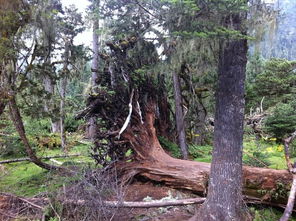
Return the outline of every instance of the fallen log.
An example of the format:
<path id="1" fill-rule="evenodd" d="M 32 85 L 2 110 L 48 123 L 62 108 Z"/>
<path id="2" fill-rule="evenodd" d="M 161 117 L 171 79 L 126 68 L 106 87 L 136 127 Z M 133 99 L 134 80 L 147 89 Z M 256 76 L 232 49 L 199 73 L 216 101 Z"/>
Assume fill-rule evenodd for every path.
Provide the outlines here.
<path id="1" fill-rule="evenodd" d="M 124 139 L 129 141 L 135 153 L 135 160 L 132 162 L 122 162 L 117 164 L 117 169 L 122 172 L 122 178 L 125 182 L 135 176 L 139 176 L 179 189 L 189 190 L 203 196 L 207 194 L 208 181 L 210 169 L 210 164 L 206 163 L 172 158 L 162 148 L 157 138 L 154 126 L 154 118 L 153 114 L 146 113 L 146 117 L 145 124 L 137 126 L 137 133 L 135 137 L 135 130 L 126 131 L 122 136 Z M 279 170 L 264 168 L 260 168 L 243 166 L 243 194 L 248 197 L 259 199 L 263 204 L 282 205 L 286 205 L 287 200 L 292 181 L 292 175 L 286 170 Z"/>
<path id="2" fill-rule="evenodd" d="M 21 158 L 6 160 L 0 161 L 0 164 L 6 164 L 18 162 L 29 161 L 30 161 L 32 160 L 28 157 L 24 157 L 26 158 Z M 38 159 L 43 159 L 48 160 L 46 159 L 61 158 L 68 158 L 81 156 L 81 154 L 75 154 L 71 155 L 63 155 L 51 156 L 41 157 Z"/>

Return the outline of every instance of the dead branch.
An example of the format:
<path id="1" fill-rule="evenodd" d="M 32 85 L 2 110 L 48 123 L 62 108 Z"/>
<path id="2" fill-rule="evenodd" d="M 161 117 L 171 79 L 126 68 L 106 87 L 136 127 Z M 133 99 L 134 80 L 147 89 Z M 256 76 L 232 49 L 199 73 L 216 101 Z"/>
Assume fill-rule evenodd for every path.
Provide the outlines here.
<path id="1" fill-rule="evenodd" d="M 287 166 L 289 171 L 293 176 L 293 180 L 290 192 L 288 199 L 287 205 L 283 214 L 279 221 L 288 221 L 293 211 L 295 201 L 296 187 L 296 166 L 295 168 L 296 161 L 293 166 L 290 160 L 289 146 L 290 144 L 296 136 L 296 131 L 293 132 L 292 135 L 284 140 L 285 151 L 285 155 Z"/>
<path id="2" fill-rule="evenodd" d="M 183 199 L 166 201 L 156 201 L 146 202 L 142 202 L 122 201 L 124 202 L 116 201 L 105 201 L 103 202 L 103 206 L 108 207 L 127 208 L 148 208 L 159 207 L 178 206 L 183 206 L 195 204 L 200 204 L 204 202 L 206 198 L 191 198 L 187 199 Z M 83 205 L 87 202 L 84 200 L 79 200 L 75 201 L 71 200 L 68 200 L 65 202 L 77 205 Z"/>
<path id="3" fill-rule="evenodd" d="M 68 158 L 82 156 L 79 154 L 74 154 L 72 155 L 63 155 L 51 156 L 41 157 L 38 159 L 48 160 L 46 159 L 61 158 Z M 8 160 L 0 161 L 0 164 L 6 164 L 18 162 L 29 161 L 30 161 L 32 160 L 28 157 L 24 157 L 26 158 L 21 158 Z"/>
<path id="4" fill-rule="evenodd" d="M 117 138 L 120 139 L 120 136 L 122 133 L 127 127 L 130 121 L 132 113 L 132 108 L 133 110 L 132 104 L 134 92 L 134 90 L 132 90 L 130 98 L 129 107 L 129 113 L 124 123 L 124 124 L 120 130 L 119 134 L 118 134 Z"/>

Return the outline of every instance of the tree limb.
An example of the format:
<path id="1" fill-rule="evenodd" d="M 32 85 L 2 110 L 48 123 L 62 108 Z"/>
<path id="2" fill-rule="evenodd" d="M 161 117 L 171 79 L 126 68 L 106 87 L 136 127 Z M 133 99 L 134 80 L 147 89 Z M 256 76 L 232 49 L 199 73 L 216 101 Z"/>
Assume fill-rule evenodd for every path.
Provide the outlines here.
<path id="1" fill-rule="evenodd" d="M 8 160 L 0 161 L 0 164 L 6 164 L 18 162 L 28 161 L 32 161 L 29 157 L 25 157 L 25 158 L 12 159 Z M 63 155 L 51 156 L 41 157 L 38 159 L 43 159 L 47 160 L 45 159 L 60 158 L 64 158 L 77 157 L 82 155 L 78 154 L 74 154 L 72 155 Z"/>

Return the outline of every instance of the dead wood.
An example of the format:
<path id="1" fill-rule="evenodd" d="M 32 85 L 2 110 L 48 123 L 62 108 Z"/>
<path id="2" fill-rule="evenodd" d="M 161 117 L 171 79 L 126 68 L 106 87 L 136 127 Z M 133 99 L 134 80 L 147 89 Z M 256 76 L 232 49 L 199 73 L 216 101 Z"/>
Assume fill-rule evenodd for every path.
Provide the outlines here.
<path id="1" fill-rule="evenodd" d="M 103 202 L 103 206 L 108 207 L 129 208 L 149 208 L 160 207 L 179 206 L 183 206 L 195 204 L 200 204 L 204 202 L 206 198 L 191 198 L 187 199 L 172 200 L 166 201 L 158 201 L 144 202 L 140 202 L 122 201 L 124 202 L 116 201 L 105 201 Z M 70 200 L 66 200 L 66 204 L 67 203 L 78 205 L 83 205 L 86 203 L 85 200 L 80 200 L 76 201 Z"/>
<path id="2" fill-rule="evenodd" d="M 159 143 L 154 126 L 154 114 L 151 112 L 146 112 L 145 123 L 137 126 L 137 130 L 135 128 L 127 130 L 122 136 L 125 139 L 129 141 L 136 154 L 134 161 L 129 163 L 123 162 L 117 164 L 117 169 L 121 171 L 123 175 L 123 180 L 127 180 L 135 176 L 142 176 L 154 181 L 179 189 L 184 189 L 189 190 L 201 195 L 205 196 L 207 192 L 208 180 L 210 169 L 210 164 L 208 163 L 199 162 L 177 159 L 171 157 L 164 151 Z M 261 203 L 277 205 L 287 204 L 287 196 L 292 180 L 292 175 L 286 170 L 278 170 L 272 169 L 251 167 L 245 166 L 243 169 L 243 194 L 248 197 L 259 199 Z M 135 135 L 134 131 L 138 133 Z"/>
<path id="3" fill-rule="evenodd" d="M 74 154 L 72 155 L 62 155 L 52 156 L 40 157 L 39 159 L 45 160 L 49 159 L 58 158 L 68 158 L 82 156 L 79 154 Z M 33 161 L 28 157 L 24 157 L 26 158 L 22 158 L 12 159 L 8 160 L 0 161 L 0 164 L 6 164 L 18 162 L 29 161 Z"/>
<path id="4" fill-rule="evenodd" d="M 287 205 L 285 209 L 284 213 L 280 219 L 280 221 L 288 221 L 292 213 L 294 207 L 296 191 L 296 167 L 295 165 L 296 161 L 293 166 L 290 160 L 289 147 L 290 144 L 296 136 L 296 130 L 291 136 L 285 139 L 284 140 L 285 151 L 285 155 L 287 166 L 289 171 L 293 176 L 293 180 L 290 192 L 288 199 Z"/>

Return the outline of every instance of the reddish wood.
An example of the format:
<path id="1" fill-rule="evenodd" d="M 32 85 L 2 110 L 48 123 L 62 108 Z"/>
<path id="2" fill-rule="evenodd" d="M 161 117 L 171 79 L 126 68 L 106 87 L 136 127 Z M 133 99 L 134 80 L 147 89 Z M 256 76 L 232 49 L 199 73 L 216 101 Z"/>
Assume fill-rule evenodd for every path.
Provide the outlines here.
<path id="1" fill-rule="evenodd" d="M 176 159 L 168 155 L 161 146 L 157 138 L 154 126 L 154 114 L 151 112 L 146 114 L 145 119 L 145 123 L 142 125 L 133 126 L 123 134 L 123 138 L 129 141 L 136 154 L 134 161 L 129 163 L 124 162 L 117 164 L 118 169 L 122 171 L 123 179 L 128 179 L 134 176 L 139 175 L 175 188 L 189 190 L 202 195 L 206 195 L 210 167 L 209 163 L 198 162 L 186 160 Z M 292 175 L 286 170 L 279 170 L 263 168 L 248 167 L 244 166 L 243 169 L 243 193 L 247 196 L 262 200 L 262 203 L 271 204 L 286 204 L 287 200 L 287 194 L 290 188 L 292 180 Z"/>

